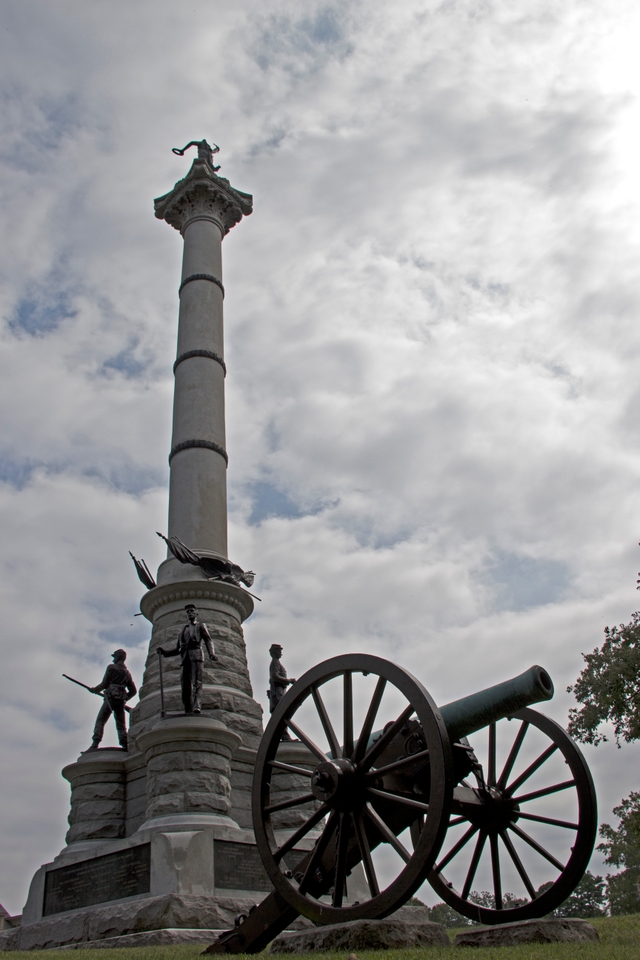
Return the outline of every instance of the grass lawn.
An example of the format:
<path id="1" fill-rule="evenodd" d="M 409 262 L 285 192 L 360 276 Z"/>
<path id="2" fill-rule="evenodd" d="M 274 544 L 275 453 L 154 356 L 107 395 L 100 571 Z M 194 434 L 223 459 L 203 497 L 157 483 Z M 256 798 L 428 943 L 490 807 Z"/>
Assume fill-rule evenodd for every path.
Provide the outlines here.
<path id="1" fill-rule="evenodd" d="M 418 949 L 379 951 L 363 951 L 358 953 L 359 960 L 446 960 L 451 960 L 460 955 L 479 960 L 640 960 L 640 914 L 598 919 L 593 920 L 601 939 L 590 943 L 568 944 L 536 944 L 505 948 L 459 948 L 433 947 Z M 101 949 L 95 960 L 196 960 L 203 947 L 192 946 L 143 947 L 126 949 Z M 76 950 L 56 949 L 53 955 L 58 960 L 81 960 L 84 955 Z M 4 952 L 1 960 L 33 960 L 36 951 Z M 321 960 L 347 960 L 346 952 L 320 954 Z M 283 955 L 288 960 L 299 960 L 295 955 Z M 297 955 L 302 960 L 308 960 L 308 955 Z M 450 934 L 452 941 L 457 931 L 452 930 Z"/>

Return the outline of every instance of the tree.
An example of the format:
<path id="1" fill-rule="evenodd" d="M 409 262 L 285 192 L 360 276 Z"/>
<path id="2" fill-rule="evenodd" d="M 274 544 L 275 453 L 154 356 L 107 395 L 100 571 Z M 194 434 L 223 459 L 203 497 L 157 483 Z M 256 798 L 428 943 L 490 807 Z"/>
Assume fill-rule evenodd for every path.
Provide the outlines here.
<path id="1" fill-rule="evenodd" d="M 602 877 L 594 875 L 589 871 L 587 871 L 575 890 L 553 913 L 554 917 L 585 918 L 605 915 L 607 906 L 606 881 Z"/>
<path id="2" fill-rule="evenodd" d="M 442 924 L 445 928 L 457 928 L 472 925 L 472 921 L 461 914 L 444 902 L 440 902 L 430 909 L 429 914 L 429 921 Z"/>
<path id="3" fill-rule="evenodd" d="M 632 792 L 629 797 L 623 800 L 613 811 L 620 821 L 617 829 L 604 823 L 599 830 L 604 841 L 598 845 L 598 850 L 605 853 L 605 863 L 624 869 L 608 878 L 607 891 L 612 915 L 640 912 L 640 792 Z"/>
<path id="4" fill-rule="evenodd" d="M 607 740 L 606 736 L 598 730 L 599 725 L 607 721 L 613 723 L 616 743 L 620 747 L 620 741 L 631 742 L 640 738 L 640 611 L 633 614 L 630 624 L 605 629 L 605 641 L 600 649 L 596 648 L 591 654 L 583 654 L 586 666 L 573 686 L 567 688 L 568 692 L 573 692 L 581 708 L 570 708 L 568 732 L 579 741 L 596 745 Z"/>

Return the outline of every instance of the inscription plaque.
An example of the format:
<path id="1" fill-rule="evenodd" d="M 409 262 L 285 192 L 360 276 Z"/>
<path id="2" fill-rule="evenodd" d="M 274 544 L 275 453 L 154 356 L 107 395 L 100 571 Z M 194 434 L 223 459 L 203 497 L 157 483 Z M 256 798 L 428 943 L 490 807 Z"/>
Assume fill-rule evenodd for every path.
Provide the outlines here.
<path id="1" fill-rule="evenodd" d="M 46 875 L 44 892 L 43 917 L 75 909 L 150 892 L 150 844 L 147 843 L 49 871 Z"/>
<path id="2" fill-rule="evenodd" d="M 214 840 L 214 860 L 215 882 L 216 887 L 226 889 L 256 891 L 271 891 L 273 887 L 263 867 L 256 845 Z"/>
<path id="3" fill-rule="evenodd" d="M 262 864 L 256 845 L 220 840 L 214 840 L 214 864 L 215 886 L 222 889 L 268 892 L 273 891 L 273 886 Z M 287 861 L 294 865 L 306 855 L 307 851 L 295 849 L 287 857 Z"/>

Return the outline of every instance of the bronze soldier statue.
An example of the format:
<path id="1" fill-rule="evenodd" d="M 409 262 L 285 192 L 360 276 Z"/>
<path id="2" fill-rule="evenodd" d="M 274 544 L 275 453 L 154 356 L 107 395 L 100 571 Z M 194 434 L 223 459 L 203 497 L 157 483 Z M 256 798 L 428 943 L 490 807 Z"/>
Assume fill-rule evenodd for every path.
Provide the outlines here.
<path id="1" fill-rule="evenodd" d="M 186 714 L 200 714 L 204 663 L 203 642 L 206 646 L 209 657 L 212 661 L 217 661 L 210 635 L 206 625 L 198 620 L 198 611 L 194 604 L 187 604 L 185 608 L 189 623 L 183 627 L 175 647 L 169 651 L 158 646 L 158 653 L 165 657 L 181 656 L 181 686 L 182 700 Z"/>
<path id="2" fill-rule="evenodd" d="M 283 649 L 280 644 L 273 644 L 270 648 L 271 661 L 269 671 L 269 689 L 267 693 L 269 700 L 270 713 L 273 713 L 284 694 L 287 686 L 296 682 L 295 678 L 288 678 L 286 670 L 281 661 Z M 292 739 L 286 729 L 281 738 L 284 742 Z"/>
<path id="3" fill-rule="evenodd" d="M 106 722 L 113 712 L 120 746 L 123 750 L 128 750 L 128 741 L 125 716 L 125 703 L 137 693 L 136 686 L 129 671 L 125 665 L 126 651 L 118 648 L 112 655 L 113 661 L 106 669 L 102 682 L 88 689 L 97 694 L 103 693 L 104 702 L 98 714 L 94 728 L 92 739 L 92 743 L 87 752 L 97 750 L 102 739 Z"/>

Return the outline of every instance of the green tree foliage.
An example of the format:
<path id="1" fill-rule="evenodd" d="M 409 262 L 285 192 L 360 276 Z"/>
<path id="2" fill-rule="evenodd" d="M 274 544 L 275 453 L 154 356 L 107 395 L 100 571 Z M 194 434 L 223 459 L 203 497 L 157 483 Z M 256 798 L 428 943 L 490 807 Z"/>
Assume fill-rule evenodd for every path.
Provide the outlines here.
<path id="1" fill-rule="evenodd" d="M 444 902 L 440 902 L 430 909 L 429 914 L 429 918 L 430 922 L 439 923 L 448 929 L 468 926 L 472 925 L 472 921 L 455 910 Z"/>
<path id="2" fill-rule="evenodd" d="M 448 928 L 453 928 L 477 925 L 475 921 L 470 920 L 445 903 L 439 903 L 430 909 L 429 918 L 432 922 L 437 922 Z M 495 909 L 495 902 L 494 895 L 487 891 L 473 891 L 469 897 L 469 901 L 490 909 Z M 510 892 L 505 892 L 503 896 L 503 908 L 508 909 L 525 904 L 526 900 L 518 898 Z"/>
<path id="3" fill-rule="evenodd" d="M 632 792 L 629 797 L 623 800 L 613 811 L 620 821 L 617 829 L 605 823 L 599 828 L 603 842 L 598 845 L 598 850 L 605 854 L 605 863 L 623 869 L 617 874 L 608 876 L 607 890 L 611 914 L 614 915 L 640 912 L 640 792 Z"/>
<path id="4" fill-rule="evenodd" d="M 606 915 L 607 910 L 607 904 L 606 881 L 602 877 L 594 875 L 589 871 L 587 871 L 574 892 L 552 913 L 556 917 L 579 918 L 586 918 Z"/>
<path id="5" fill-rule="evenodd" d="M 605 629 L 605 641 L 600 649 L 596 648 L 591 654 L 583 654 L 586 666 L 573 686 L 567 688 L 583 706 L 569 710 L 569 733 L 580 741 L 596 745 L 607 740 L 606 736 L 598 730 L 601 723 L 608 721 L 614 725 L 616 744 L 620 747 L 620 741 L 631 742 L 640 738 L 640 612 L 635 612 L 629 624 Z"/>

